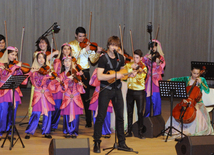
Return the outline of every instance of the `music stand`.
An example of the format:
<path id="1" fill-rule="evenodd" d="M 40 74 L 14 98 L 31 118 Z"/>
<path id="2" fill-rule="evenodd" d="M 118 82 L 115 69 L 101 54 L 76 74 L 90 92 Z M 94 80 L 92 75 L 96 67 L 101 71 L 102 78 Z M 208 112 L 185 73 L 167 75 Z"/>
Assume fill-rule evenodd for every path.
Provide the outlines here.
<path id="1" fill-rule="evenodd" d="M 172 136 L 172 129 L 176 130 L 178 132 L 182 134 L 180 135 L 184 135 L 183 133 L 174 127 L 172 125 L 172 118 L 173 102 L 173 98 L 187 98 L 186 85 L 186 83 L 184 82 L 172 81 L 168 81 L 163 80 L 159 81 L 159 88 L 161 97 L 170 97 L 170 126 L 159 134 L 160 135 L 168 130 L 167 136 L 165 141 L 166 143 L 169 135 Z M 183 129 L 183 125 L 182 123 L 182 127 Z M 182 120 L 181 123 L 183 122 Z M 182 116 L 181 118 L 183 118 Z M 182 128 L 181 130 L 183 130 Z"/>
<path id="2" fill-rule="evenodd" d="M 12 148 L 16 143 L 19 139 L 20 139 L 20 140 L 22 144 L 23 148 L 25 147 L 21 138 L 15 125 L 14 118 L 14 112 L 15 98 L 14 100 L 15 96 L 15 89 L 29 76 L 25 75 L 14 75 L 16 76 L 11 75 L 2 86 L 0 89 L 12 89 L 13 91 L 13 96 L 12 113 L 12 126 L 11 124 L 9 131 L 8 129 L 7 134 L 5 138 L 1 147 L 3 148 L 4 144 L 7 139 L 10 132 L 11 130 L 10 148 L 9 146 L 10 151 Z M 14 129 L 16 133 L 17 133 L 18 137 L 15 142 L 15 143 L 13 143 L 14 135 Z"/>

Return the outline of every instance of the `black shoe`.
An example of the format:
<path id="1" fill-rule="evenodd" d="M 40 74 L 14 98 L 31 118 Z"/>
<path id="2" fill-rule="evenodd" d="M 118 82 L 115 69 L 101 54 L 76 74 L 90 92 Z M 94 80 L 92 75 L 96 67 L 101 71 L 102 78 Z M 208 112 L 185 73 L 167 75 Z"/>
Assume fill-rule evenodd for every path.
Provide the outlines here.
<path id="1" fill-rule="evenodd" d="M 118 149 L 119 150 L 129 151 L 133 151 L 133 149 L 128 147 L 126 144 L 119 144 Z"/>
<path id="2" fill-rule="evenodd" d="M 86 124 L 85 127 L 88 128 L 92 127 L 92 124 Z"/>
<path id="3" fill-rule="evenodd" d="M 51 139 L 53 137 L 49 134 L 45 134 L 45 138 L 47 138 Z"/>
<path id="4" fill-rule="evenodd" d="M 102 136 L 105 138 L 110 138 L 112 136 L 109 134 Z"/>
<path id="5" fill-rule="evenodd" d="M 26 134 L 25 139 L 30 139 L 30 134 Z"/>
<path id="6" fill-rule="evenodd" d="M 132 137 L 132 133 L 131 132 L 127 132 L 125 135 L 125 137 Z"/>
<path id="7" fill-rule="evenodd" d="M 100 146 L 101 140 L 95 141 L 94 139 L 94 145 L 93 152 L 97 153 L 101 153 Z"/>
<path id="8" fill-rule="evenodd" d="M 70 138 L 73 137 L 69 134 L 65 134 L 64 137 L 66 138 Z"/>
<path id="9" fill-rule="evenodd" d="M 72 138 L 76 138 L 78 137 L 74 134 L 72 134 Z"/>

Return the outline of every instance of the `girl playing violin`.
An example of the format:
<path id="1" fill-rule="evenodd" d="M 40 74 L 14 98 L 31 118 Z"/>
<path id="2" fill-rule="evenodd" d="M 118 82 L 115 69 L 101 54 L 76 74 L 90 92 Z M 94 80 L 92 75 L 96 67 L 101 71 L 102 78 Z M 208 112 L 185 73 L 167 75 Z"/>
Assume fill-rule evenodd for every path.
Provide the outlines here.
<path id="1" fill-rule="evenodd" d="M 0 136 L 2 136 L 3 132 L 4 132 L 8 131 L 10 126 L 12 123 L 12 106 L 14 106 L 14 122 L 16 118 L 17 107 L 18 109 L 18 104 L 21 104 L 21 97 L 23 96 L 21 91 L 19 87 L 15 89 L 15 105 L 13 105 L 13 93 L 11 89 L 0 90 Z M 23 74 L 20 68 L 21 68 L 21 62 L 20 62 L 16 64 L 12 65 L 12 67 L 8 68 L 9 64 L 13 64 L 13 61 L 17 59 L 18 49 L 15 47 L 9 46 L 4 53 L 0 60 L 0 87 L 2 86 L 9 77 L 11 75 L 23 75 Z"/>
<path id="2" fill-rule="evenodd" d="M 45 138 L 53 138 L 50 134 L 51 130 L 51 112 L 55 110 L 55 104 L 51 91 L 54 91 L 50 89 L 51 87 L 50 73 L 48 74 L 44 74 L 45 72 L 49 73 L 44 69 L 46 68 L 50 68 L 45 65 L 46 63 L 46 55 L 42 52 L 38 52 L 35 59 L 34 60 L 31 71 L 29 74 L 32 85 L 35 87 L 34 92 L 32 103 L 32 113 L 27 127 L 25 133 L 27 133 L 25 137 L 25 139 L 29 139 L 30 138 L 30 134 L 34 134 L 38 125 L 40 116 L 41 114 L 43 115 L 42 134 L 45 134 Z"/>
<path id="3" fill-rule="evenodd" d="M 196 110 L 196 117 L 194 121 L 190 123 L 186 124 L 183 125 L 183 132 L 184 134 L 193 136 L 200 135 L 210 135 L 213 131 L 213 129 L 210 122 L 210 117 L 207 111 L 202 99 L 200 99 L 196 104 L 195 106 Z M 200 67 L 196 66 L 193 66 L 191 70 L 191 76 L 189 76 L 174 78 L 168 79 L 171 81 L 177 81 L 186 82 L 186 86 L 190 86 L 195 82 L 193 81 L 197 80 L 196 87 L 200 87 L 200 91 L 204 90 L 204 92 L 208 94 L 210 91 L 210 90 L 205 79 L 206 78 L 200 77 L 200 71 L 201 71 Z M 174 117 L 172 119 L 172 124 L 176 129 L 181 130 L 181 123 L 176 121 Z M 168 127 L 170 124 L 170 118 L 169 118 L 165 126 Z M 174 134 L 178 133 L 174 130 L 172 130 L 172 133 Z M 186 102 L 186 100 L 183 101 Z"/>
<path id="4" fill-rule="evenodd" d="M 36 42 L 36 45 L 37 49 L 34 53 L 34 57 L 35 59 L 35 55 L 38 54 L 36 53 L 41 51 L 47 55 L 47 60 L 50 61 L 51 57 L 50 51 L 51 51 L 50 43 L 49 42 L 47 38 L 43 36 L 41 36 L 41 38 L 40 36 Z M 53 56 L 58 55 L 59 51 L 57 50 L 53 52 L 52 55 Z"/>
<path id="5" fill-rule="evenodd" d="M 162 75 L 164 72 L 165 63 L 164 56 L 160 42 L 156 40 L 152 40 L 153 46 L 154 44 L 153 49 L 151 46 L 150 48 L 150 52 L 147 54 L 142 58 L 142 62 L 148 67 L 148 72 L 147 77 L 145 82 L 146 100 L 146 105 L 145 110 L 144 117 L 148 117 L 151 115 L 150 112 L 150 98 L 151 94 L 152 94 L 153 110 L 153 116 L 160 115 L 161 113 L 161 100 L 160 96 L 158 80 L 162 80 Z M 155 51 L 153 52 L 156 53 L 158 52 L 160 57 L 156 57 L 151 55 L 151 51 Z M 153 62 L 152 65 L 152 92 L 151 91 L 151 61 Z M 155 57 L 155 61 L 154 59 Z"/>
<path id="6" fill-rule="evenodd" d="M 55 106 L 55 111 L 52 112 L 51 125 L 51 130 L 53 131 L 58 128 L 58 124 L 60 119 L 60 107 L 62 102 L 63 94 L 59 89 L 56 93 L 53 93 L 53 97 L 56 105 Z M 54 61 L 54 71 L 58 74 L 56 75 L 60 75 L 62 66 L 63 57 L 70 56 L 72 55 L 72 52 L 70 44 L 66 43 L 64 43 L 61 47 L 60 52 L 58 56 Z"/>
<path id="7" fill-rule="evenodd" d="M 82 82 L 78 81 L 80 82 L 75 83 L 74 80 L 78 76 L 71 73 L 70 73 L 72 69 L 72 72 L 74 71 L 72 59 L 70 56 L 69 56 L 62 58 L 62 64 L 63 64 L 62 68 L 62 72 L 60 75 L 60 80 L 64 82 L 64 86 L 60 85 L 60 83 L 56 84 L 55 85 L 57 91 L 57 89 L 64 93 L 62 103 L 60 107 L 61 113 L 59 114 L 63 115 L 63 134 L 64 132 L 66 138 L 74 138 L 78 135 L 79 121 L 79 115 L 83 114 L 83 108 L 84 108 L 82 100 L 80 94 L 86 93 L 85 92 L 83 88 Z"/>

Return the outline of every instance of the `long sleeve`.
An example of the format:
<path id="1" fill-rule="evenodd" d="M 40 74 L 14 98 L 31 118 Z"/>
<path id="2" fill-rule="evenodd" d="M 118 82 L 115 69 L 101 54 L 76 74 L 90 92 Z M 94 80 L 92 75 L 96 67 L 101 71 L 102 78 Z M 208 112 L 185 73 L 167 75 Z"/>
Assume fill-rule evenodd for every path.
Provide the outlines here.
<path id="1" fill-rule="evenodd" d="M 141 73 L 136 73 L 138 74 L 134 77 L 129 77 L 127 80 L 128 89 L 137 90 L 144 90 L 145 88 L 145 82 L 146 74 L 143 72 Z M 131 66 L 132 66 L 133 62 L 129 62 L 131 63 L 127 63 L 124 67 L 128 72 L 129 73 L 133 71 L 131 70 L 133 70 Z M 143 66 L 143 71 L 148 72 L 147 71 L 146 65 L 144 68 Z"/>

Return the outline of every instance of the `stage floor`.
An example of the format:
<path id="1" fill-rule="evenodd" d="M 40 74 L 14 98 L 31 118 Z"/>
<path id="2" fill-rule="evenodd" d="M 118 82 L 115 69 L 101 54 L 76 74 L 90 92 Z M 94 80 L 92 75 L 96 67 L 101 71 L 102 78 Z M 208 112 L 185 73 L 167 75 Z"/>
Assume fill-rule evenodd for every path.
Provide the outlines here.
<path id="1" fill-rule="evenodd" d="M 22 100 L 22 105 L 19 105 L 17 113 L 16 126 L 23 141 L 25 148 L 22 147 L 20 140 L 18 140 L 14 147 L 10 151 L 9 149 L 10 143 L 8 139 L 2 148 L 0 148 L 0 154 L 3 155 L 49 155 L 49 147 L 51 139 L 47 139 L 41 134 L 41 130 L 37 129 L 34 135 L 28 140 L 24 139 L 25 135 L 25 130 L 28 124 L 20 125 L 20 121 L 24 118 L 27 113 L 29 103 L 30 93 L 30 89 L 22 89 L 24 96 Z M 126 142 L 128 146 L 133 148 L 134 150 L 140 152 L 137 154 L 144 155 L 176 155 L 175 147 L 176 143 L 172 137 L 169 137 L 167 142 L 164 141 L 166 137 L 162 136 L 156 138 L 147 138 L 143 140 L 135 137 L 126 138 Z M 85 128 L 84 116 L 81 116 L 80 119 L 79 132 L 79 136 L 76 138 L 89 138 L 90 146 L 90 155 L 97 154 L 98 153 L 93 153 L 93 137 L 92 139 L 93 132 L 93 128 Z M 170 113 L 169 111 L 170 107 L 169 100 L 162 100 L 162 115 L 165 121 L 168 119 Z M 112 147 L 114 143 L 114 134 L 111 134 L 111 138 L 107 139 L 102 138 L 101 149 L 105 148 Z M 58 130 L 52 133 L 52 138 L 60 139 L 64 139 L 62 129 L 62 116 L 61 118 Z M 116 155 L 121 154 L 125 154 L 130 155 L 135 153 L 114 150 L 109 154 Z M 21 123 L 28 122 L 28 118 L 25 118 Z M 100 154 L 105 154 L 110 150 L 102 151 Z M 4 140 L 0 140 L 0 144 L 1 146 Z M 5 135 L 2 136 L 5 137 Z M 17 137 L 17 135 L 14 136 Z"/>

